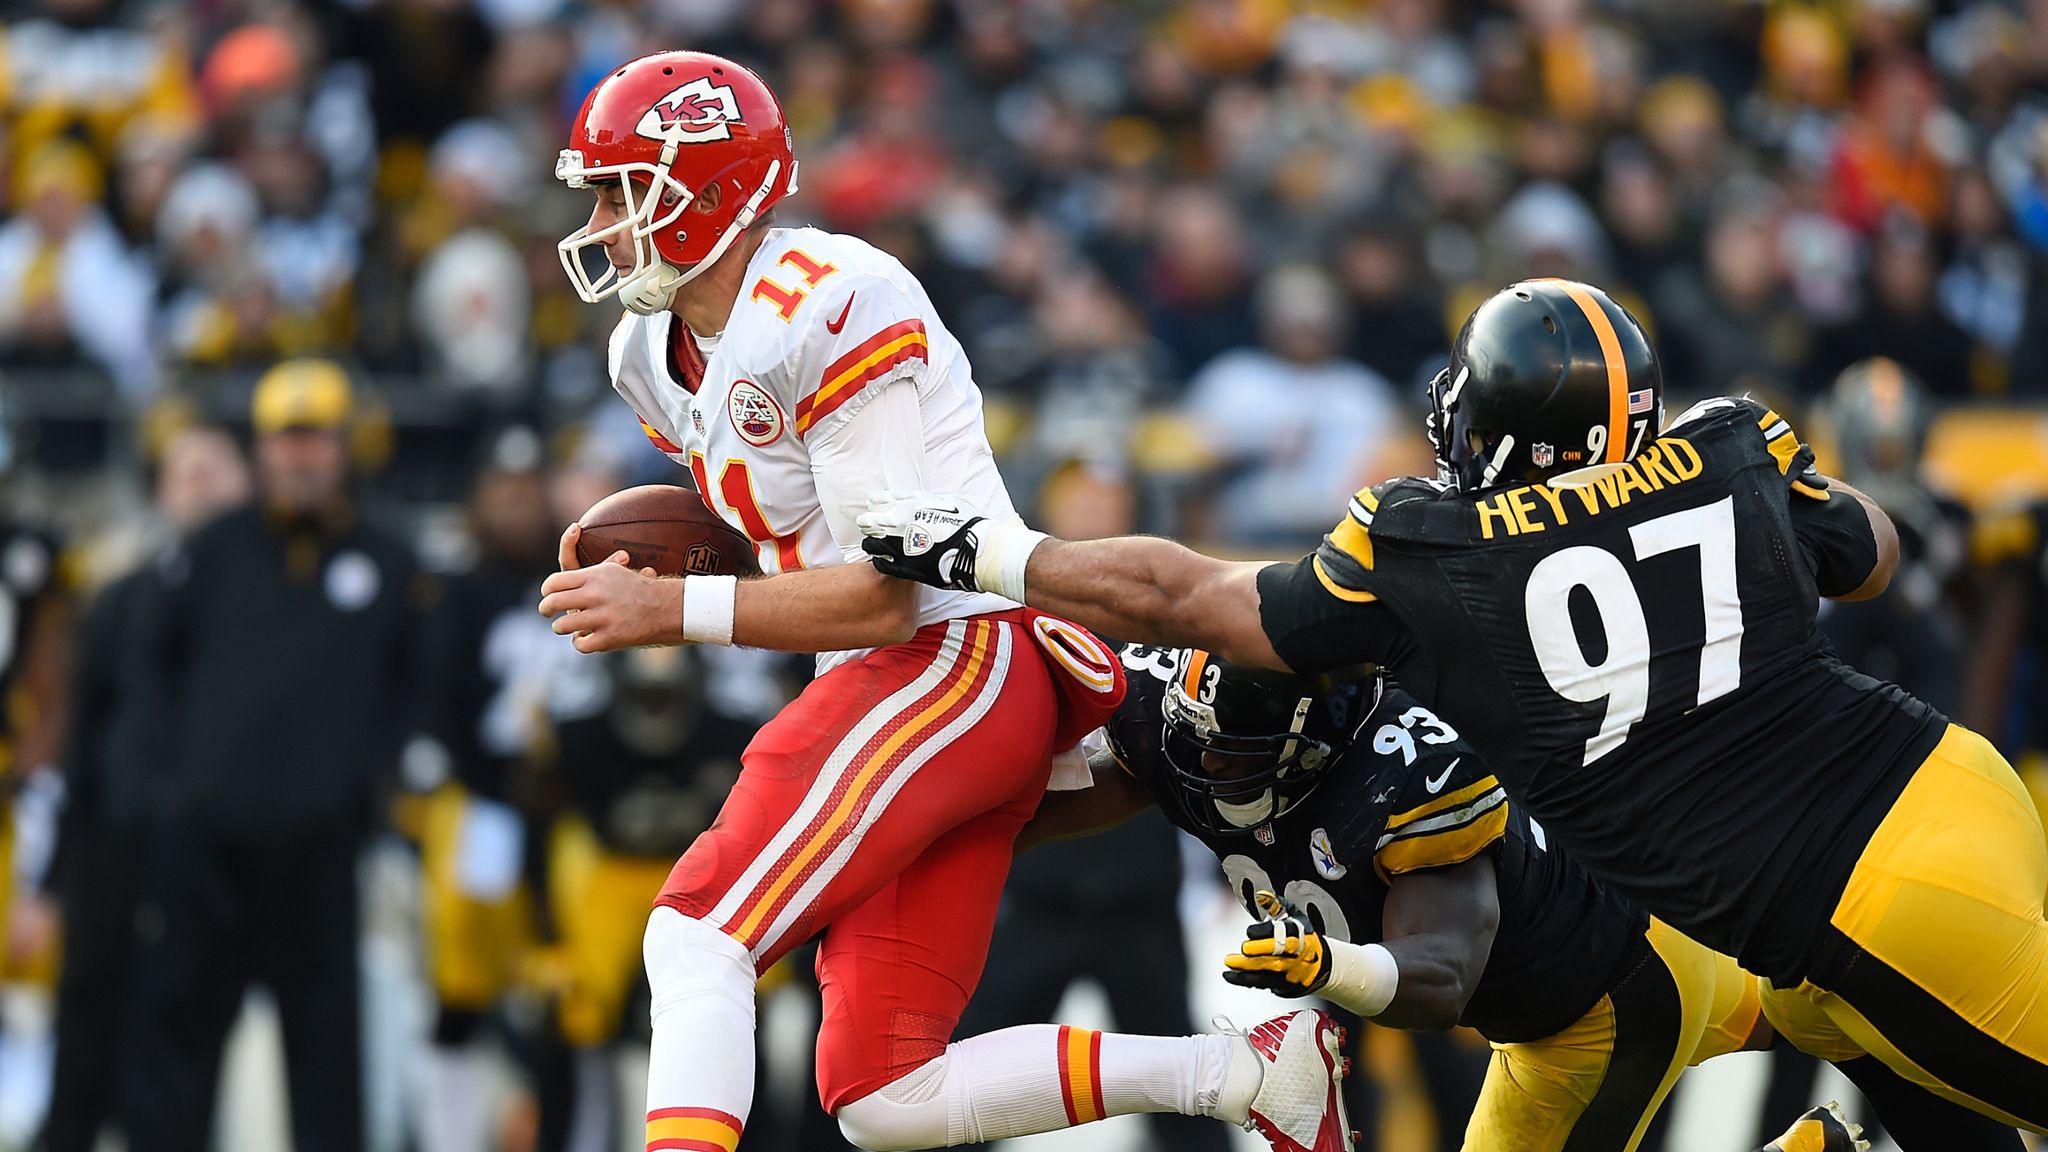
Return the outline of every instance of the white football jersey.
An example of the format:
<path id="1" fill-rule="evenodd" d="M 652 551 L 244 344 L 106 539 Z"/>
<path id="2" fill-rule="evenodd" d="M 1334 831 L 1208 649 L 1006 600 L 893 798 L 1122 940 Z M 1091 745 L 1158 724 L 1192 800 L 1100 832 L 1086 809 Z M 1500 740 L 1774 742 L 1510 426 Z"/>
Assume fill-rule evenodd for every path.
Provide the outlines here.
<path id="1" fill-rule="evenodd" d="M 855 522 L 871 490 L 909 481 L 926 490 L 959 493 L 992 518 L 1015 513 L 983 430 L 981 399 L 966 358 L 917 280 L 895 258 L 854 237 L 801 228 L 772 230 L 749 264 L 738 301 L 722 334 L 708 341 L 677 330 L 677 316 L 625 314 L 610 339 L 610 372 L 616 389 L 634 409 L 653 445 L 693 472 L 697 487 L 721 518 L 754 542 L 761 567 L 766 574 L 836 565 L 864 559 Z M 914 477 L 904 477 L 904 447 L 890 443 L 889 429 L 852 419 L 871 401 L 899 381 L 914 389 L 923 459 Z M 920 588 L 919 626 L 1014 606 L 999 596 Z M 820 672 L 850 654 L 820 654 Z"/>

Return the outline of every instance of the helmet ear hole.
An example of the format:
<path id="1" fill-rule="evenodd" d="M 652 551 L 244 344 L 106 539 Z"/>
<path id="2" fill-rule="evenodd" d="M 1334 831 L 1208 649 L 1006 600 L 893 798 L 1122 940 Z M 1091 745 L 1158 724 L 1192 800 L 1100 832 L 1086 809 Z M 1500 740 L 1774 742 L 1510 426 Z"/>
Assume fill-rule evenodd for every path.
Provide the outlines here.
<path id="1" fill-rule="evenodd" d="M 1554 334 L 1559 330 L 1556 322 L 1553 317 L 1546 315 L 1542 319 L 1542 323 L 1547 333 Z"/>

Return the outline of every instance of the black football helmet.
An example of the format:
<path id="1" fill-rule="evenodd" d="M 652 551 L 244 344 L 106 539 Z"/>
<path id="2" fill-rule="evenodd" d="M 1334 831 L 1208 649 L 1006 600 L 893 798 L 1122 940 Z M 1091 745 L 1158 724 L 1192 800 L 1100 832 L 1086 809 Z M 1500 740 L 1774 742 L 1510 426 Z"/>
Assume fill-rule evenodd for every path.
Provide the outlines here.
<path id="1" fill-rule="evenodd" d="M 1503 484 L 1535 482 L 1561 472 L 1628 459 L 1661 429 L 1663 384 L 1657 356 L 1639 322 L 1599 288 L 1567 279 L 1538 279 L 1512 284 L 1479 305 L 1460 330 L 1449 366 L 1430 383 L 1428 431 L 1444 481 L 1467 491 Z"/>
<path id="2" fill-rule="evenodd" d="M 1380 674 L 1303 677 L 1233 665 L 1200 650 L 1180 649 L 1174 655 L 1175 676 L 1164 697 L 1163 750 L 1186 813 L 1196 826 L 1218 835 L 1244 834 L 1287 813 L 1311 793 L 1347 747 L 1377 700 L 1384 679 Z"/>

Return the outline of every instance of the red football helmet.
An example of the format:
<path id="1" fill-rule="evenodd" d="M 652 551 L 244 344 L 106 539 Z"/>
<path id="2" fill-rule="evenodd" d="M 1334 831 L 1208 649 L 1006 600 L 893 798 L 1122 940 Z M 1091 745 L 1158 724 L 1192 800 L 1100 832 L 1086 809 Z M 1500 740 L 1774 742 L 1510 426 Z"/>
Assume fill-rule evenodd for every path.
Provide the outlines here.
<path id="1" fill-rule="evenodd" d="M 703 53 L 675 51 L 648 55 L 623 66 L 594 86 L 575 119 L 569 146 L 558 155 L 555 176 L 577 190 L 608 179 L 622 182 L 626 209 L 621 219 L 594 231 L 588 223 L 558 243 L 562 263 L 582 299 L 596 303 L 617 293 L 628 308 L 646 315 L 666 308 L 676 289 L 716 261 L 756 218 L 798 188 L 791 135 L 777 97 L 755 73 L 731 61 Z M 584 247 L 608 242 L 629 228 L 635 261 L 628 271 L 612 266 L 593 281 L 581 260 Z M 700 191 L 721 184 L 722 199 L 715 211 L 685 214 Z"/>

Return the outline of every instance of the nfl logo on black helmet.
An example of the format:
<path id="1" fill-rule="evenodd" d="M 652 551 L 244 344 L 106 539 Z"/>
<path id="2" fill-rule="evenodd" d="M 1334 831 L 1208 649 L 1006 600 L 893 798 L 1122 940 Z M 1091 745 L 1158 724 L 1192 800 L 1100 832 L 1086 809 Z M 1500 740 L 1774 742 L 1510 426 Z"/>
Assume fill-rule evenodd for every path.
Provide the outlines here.
<path id="1" fill-rule="evenodd" d="M 1531 446 L 1531 460 L 1535 467 L 1542 468 L 1551 466 L 1555 461 L 1555 450 L 1552 444 L 1538 442 Z"/>

